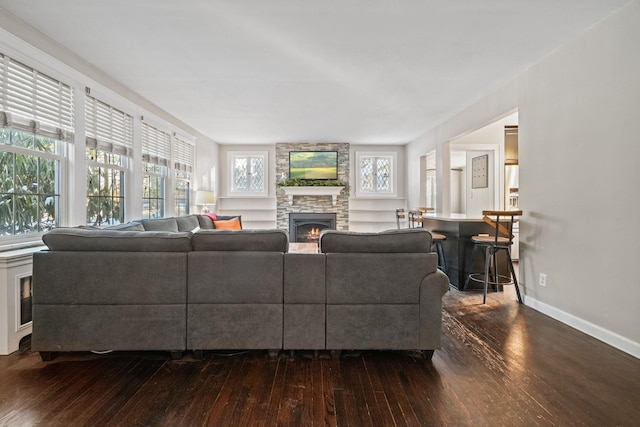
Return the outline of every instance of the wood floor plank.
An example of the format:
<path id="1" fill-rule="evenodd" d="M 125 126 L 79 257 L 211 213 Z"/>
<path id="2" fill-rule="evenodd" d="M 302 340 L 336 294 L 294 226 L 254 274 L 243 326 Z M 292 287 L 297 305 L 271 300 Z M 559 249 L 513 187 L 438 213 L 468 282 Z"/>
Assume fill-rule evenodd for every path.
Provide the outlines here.
<path id="1" fill-rule="evenodd" d="M 235 374 L 234 369 L 238 362 L 238 358 L 224 358 L 208 356 L 199 362 L 200 372 L 197 376 L 197 380 L 193 385 L 188 396 L 189 404 L 185 411 L 180 425 L 189 426 L 205 426 L 211 415 L 211 411 L 219 399 L 220 392 Z"/>
<path id="2" fill-rule="evenodd" d="M 338 427 L 337 419 L 335 395 L 335 385 L 339 383 L 337 380 L 340 363 L 339 361 L 325 360 L 321 360 L 322 372 L 322 407 L 322 417 L 317 419 L 320 426 L 333 427 Z"/>
<path id="3" fill-rule="evenodd" d="M 51 362 L 43 362 L 28 346 L 9 356 L 0 356 L 0 425 L 88 426 L 218 426 L 223 425 L 270 426 L 416 426 L 421 425 L 528 426 L 636 426 L 640 417 L 640 361 L 515 301 L 513 294 L 492 292 L 484 305 L 480 293 L 451 291 L 444 297 L 442 346 L 428 362 L 401 352 L 365 351 L 360 354 L 348 353 L 340 360 L 329 359 L 327 353 L 316 359 L 303 352 L 269 361 L 265 352 L 209 353 L 200 361 L 188 356 L 177 362 L 158 352 L 116 353 L 109 355 L 66 353 Z"/>

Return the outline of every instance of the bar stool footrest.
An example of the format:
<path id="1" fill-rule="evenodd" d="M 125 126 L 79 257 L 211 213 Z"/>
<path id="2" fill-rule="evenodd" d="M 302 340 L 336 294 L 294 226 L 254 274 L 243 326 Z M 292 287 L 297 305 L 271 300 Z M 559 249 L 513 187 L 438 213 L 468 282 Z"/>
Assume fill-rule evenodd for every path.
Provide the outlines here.
<path id="1" fill-rule="evenodd" d="M 491 279 L 486 282 L 490 285 L 502 286 L 503 285 L 512 285 L 515 283 L 511 277 L 503 275 L 490 274 L 489 277 Z M 485 280 L 485 273 L 473 273 L 468 275 L 470 280 L 484 284 Z"/>

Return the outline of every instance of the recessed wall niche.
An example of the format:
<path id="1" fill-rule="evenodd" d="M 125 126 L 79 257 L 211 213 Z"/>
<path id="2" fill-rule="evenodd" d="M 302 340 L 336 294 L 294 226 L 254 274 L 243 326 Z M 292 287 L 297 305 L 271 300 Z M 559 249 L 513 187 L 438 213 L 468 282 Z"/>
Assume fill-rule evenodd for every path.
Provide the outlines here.
<path id="1" fill-rule="evenodd" d="M 347 191 L 343 190 L 337 199 L 336 205 L 333 206 L 331 197 L 323 196 L 296 196 L 293 206 L 289 206 L 288 199 L 281 188 L 277 188 L 277 227 L 288 231 L 289 225 L 289 212 L 336 213 L 336 229 L 341 230 L 348 230 L 349 218 L 349 196 Z M 289 167 L 289 151 L 338 151 L 338 179 L 348 183 L 350 178 L 349 143 L 277 143 L 276 148 L 276 177 L 278 181 L 288 177 Z"/>

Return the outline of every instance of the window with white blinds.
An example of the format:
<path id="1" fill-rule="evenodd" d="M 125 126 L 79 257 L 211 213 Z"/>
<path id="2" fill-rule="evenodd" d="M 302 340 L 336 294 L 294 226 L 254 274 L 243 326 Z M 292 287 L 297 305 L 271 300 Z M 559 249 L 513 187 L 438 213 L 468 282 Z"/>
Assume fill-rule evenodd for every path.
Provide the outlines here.
<path id="1" fill-rule="evenodd" d="M 163 166 L 169 167 L 171 154 L 171 137 L 170 133 L 160 130 L 155 127 L 148 124 L 149 123 L 142 122 L 142 149 L 143 161 Z"/>
<path id="2" fill-rule="evenodd" d="M 174 136 L 174 167 L 176 170 L 190 173 L 193 171 L 194 161 L 194 154 L 195 148 L 193 144 L 182 139 L 178 136 Z"/>
<path id="3" fill-rule="evenodd" d="M 48 76 L 5 55 L 0 54 L 2 62 L 0 67 L 1 91 L 1 125 L 7 127 L 69 142 L 73 141 L 74 122 L 73 117 L 73 91 L 72 87 Z"/>
<path id="4" fill-rule="evenodd" d="M 89 148 L 97 149 L 105 152 L 127 156 L 131 155 L 133 144 L 133 117 L 87 94 L 85 105 L 86 146 Z"/>

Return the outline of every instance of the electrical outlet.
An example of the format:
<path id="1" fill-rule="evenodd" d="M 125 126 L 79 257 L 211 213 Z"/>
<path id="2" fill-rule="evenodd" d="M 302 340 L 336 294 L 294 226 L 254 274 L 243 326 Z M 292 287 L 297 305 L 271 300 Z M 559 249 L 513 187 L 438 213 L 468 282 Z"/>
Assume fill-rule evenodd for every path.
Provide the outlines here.
<path id="1" fill-rule="evenodd" d="M 543 287 L 547 286 L 546 285 L 547 279 L 547 275 L 544 273 L 540 273 L 539 278 L 539 285 Z"/>

